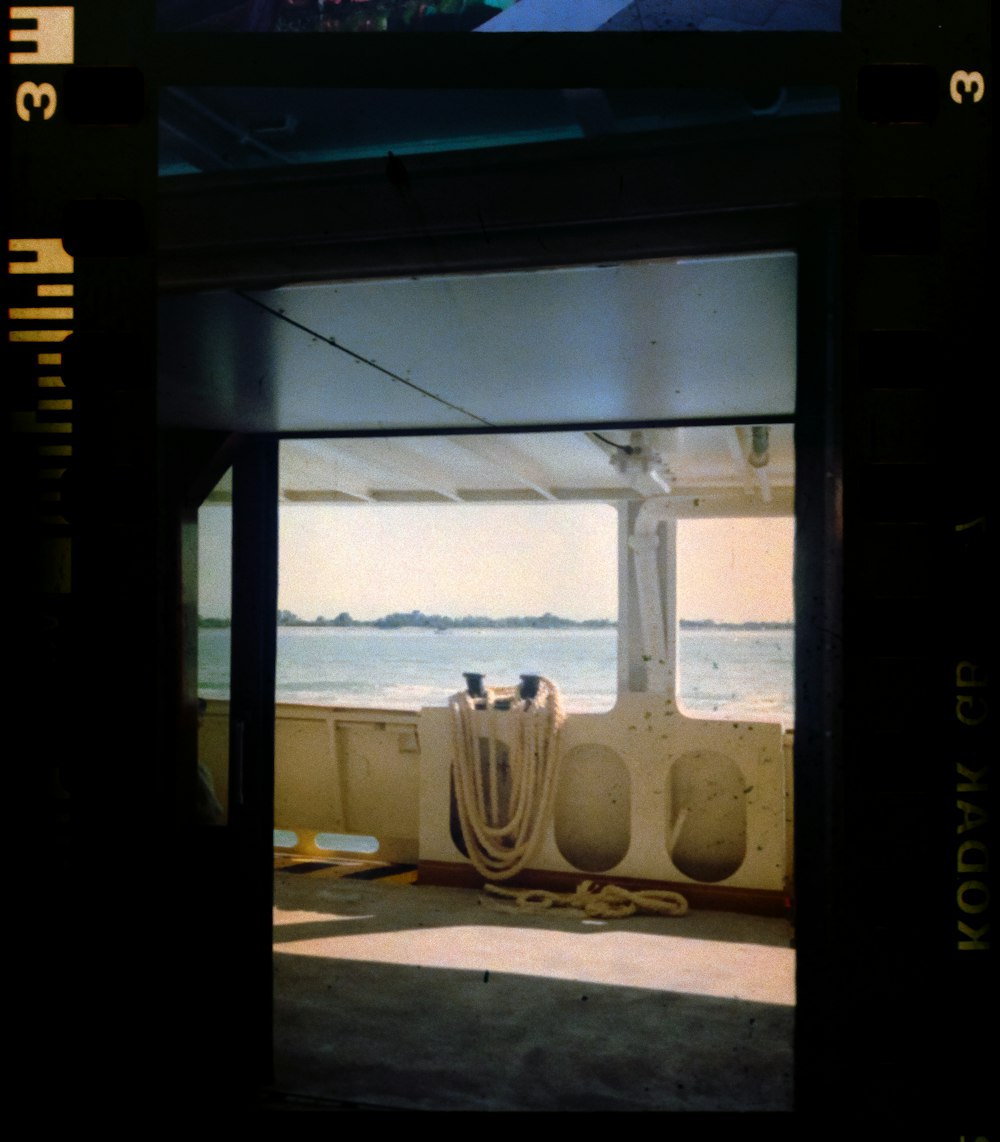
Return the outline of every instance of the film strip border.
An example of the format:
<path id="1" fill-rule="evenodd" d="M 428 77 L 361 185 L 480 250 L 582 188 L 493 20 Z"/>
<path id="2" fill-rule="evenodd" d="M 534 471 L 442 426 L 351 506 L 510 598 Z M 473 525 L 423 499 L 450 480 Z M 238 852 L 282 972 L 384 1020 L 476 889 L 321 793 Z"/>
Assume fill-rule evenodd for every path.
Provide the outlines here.
<path id="1" fill-rule="evenodd" d="M 135 8 L 113 0 L 108 4 L 38 4 L 7 9 L 8 119 L 4 365 L 7 580 L 9 620 L 7 694 L 18 765 L 11 767 L 14 812 L 33 822 L 32 866 L 14 885 L 18 922 L 38 943 L 23 984 L 36 1003 L 39 1043 L 53 1034 L 72 1046 L 78 1065 L 52 1064 L 61 1107 L 80 1105 L 100 1081 L 77 1028 L 103 1026 L 108 1034 L 128 1035 L 129 1013 L 141 1010 L 152 1026 L 192 986 L 178 937 L 185 914 L 159 858 L 115 862 L 114 908 L 100 915 L 94 872 L 125 838 L 164 836 L 163 768 L 152 761 L 159 748 L 152 712 L 158 706 L 159 605 L 153 583 L 157 557 L 155 438 L 155 290 L 152 212 L 155 188 L 155 123 L 144 79 L 142 37 L 137 34 Z M 172 962 L 173 978 L 156 990 L 137 987 L 137 970 L 144 958 L 154 972 Z M 124 1107 L 137 1100 L 135 1071 L 121 1063 Z M 22 1087 L 53 1111 L 40 1078 L 26 1075 Z M 119 939 L 134 950 L 106 963 L 107 945 Z M 163 952 L 142 957 L 134 949 L 152 947 L 156 927 Z M 154 906 L 149 910 L 133 906 L 142 893 Z"/>
<path id="2" fill-rule="evenodd" d="M 854 1017 L 870 1016 L 870 1032 L 854 1040 L 851 1068 L 856 1096 L 876 1114 L 909 1113 L 915 1091 L 928 1090 L 945 1137 L 986 1138 L 991 1097 L 984 1064 L 990 1027 L 970 1007 L 992 976 L 996 934 L 990 899 L 990 639 L 985 630 L 993 605 L 987 559 L 991 487 L 987 392 L 986 194 L 992 99 L 987 6 L 916 4 L 900 22 L 853 7 L 859 26 L 849 44 L 856 83 L 845 99 L 849 146 L 845 193 L 844 418 L 847 465 L 844 482 L 845 655 L 842 856 L 840 915 L 852 930 L 847 945 Z M 842 1052 L 852 1037 L 844 1028 Z"/>
<path id="3" fill-rule="evenodd" d="M 982 1008 L 993 961 L 988 822 L 992 810 L 988 534 L 991 485 L 986 358 L 986 168 L 992 97 L 988 3 L 922 3 L 844 6 L 844 111 L 850 152 L 845 179 L 843 349 L 845 644 L 843 766 L 832 782 L 838 808 L 833 910 L 841 927 L 835 993 L 844 1021 L 824 1030 L 832 1047 L 823 1106 L 833 1107 L 837 1089 L 851 1105 L 908 1119 L 917 1109 L 941 1116 L 941 1137 L 983 1138 L 991 1091 L 986 1070 L 992 1026 Z M 8 218 L 8 467 L 14 556 L 13 706 L 20 718 L 46 728 L 32 749 L 56 822 L 67 794 L 106 814 L 154 800 L 158 790 L 128 763 L 148 732 L 148 707 L 115 702 L 115 684 L 99 651 L 107 621 L 126 621 L 152 646 L 159 632 L 148 582 L 157 561 L 155 443 L 154 95 L 149 90 L 152 6 L 108 0 L 99 16 L 90 6 L 45 4 L 9 9 L 10 182 L 16 194 Z M 111 706 L 117 721 L 98 768 L 81 766 L 80 731 Z M 133 696 L 158 692 L 154 654 L 121 664 Z"/>
<path id="4" fill-rule="evenodd" d="M 13 550 L 13 700 L 25 725 L 37 728 L 34 755 L 45 776 L 31 788 L 43 798 L 35 817 L 62 830 L 71 826 L 83 802 L 104 812 L 125 808 L 129 783 L 140 799 L 156 797 L 152 772 L 130 772 L 123 741 L 141 741 L 145 728 L 133 698 L 156 695 L 155 655 L 136 654 L 117 679 L 107 655 L 109 624 L 131 623 L 139 646 L 157 644 L 149 584 L 155 560 L 155 290 L 152 217 L 155 165 L 155 127 L 131 24 L 124 5 L 111 5 L 95 20 L 92 5 L 44 4 L 9 8 L 8 81 L 10 116 L 9 182 L 13 190 L 7 218 L 7 330 L 4 342 L 8 419 L 6 455 Z M 80 727 L 94 725 L 95 711 L 114 707 L 116 736 L 106 747 L 106 766 L 89 766 L 80 751 Z M 66 852 L 65 844 L 52 844 L 49 852 Z"/>

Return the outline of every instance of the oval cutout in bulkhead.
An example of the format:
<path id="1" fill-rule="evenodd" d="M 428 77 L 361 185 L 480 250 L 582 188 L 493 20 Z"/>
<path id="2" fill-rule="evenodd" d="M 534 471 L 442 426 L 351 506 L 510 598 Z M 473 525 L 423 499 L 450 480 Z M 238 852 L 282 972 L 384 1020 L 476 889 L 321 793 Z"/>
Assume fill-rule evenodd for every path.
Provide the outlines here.
<path id="1" fill-rule="evenodd" d="M 684 754 L 674 762 L 670 772 L 667 829 L 667 847 L 674 865 L 685 875 L 696 881 L 715 883 L 732 876 L 742 865 L 746 854 L 747 808 L 744 777 L 739 767 L 731 758 L 719 753 L 698 751 Z"/>
<path id="2" fill-rule="evenodd" d="M 379 850 L 379 842 L 376 837 L 367 835 L 330 833 L 322 832 L 315 835 L 314 842 L 315 848 L 326 851 L 348 852 L 364 854 L 373 854 Z"/>
<path id="3" fill-rule="evenodd" d="M 583 872 L 606 872 L 623 860 L 630 846 L 631 804 L 631 782 L 627 766 L 619 755 L 608 747 L 592 744 L 575 746 L 562 758 L 554 808 L 554 829 L 556 845 L 565 860 Z"/>

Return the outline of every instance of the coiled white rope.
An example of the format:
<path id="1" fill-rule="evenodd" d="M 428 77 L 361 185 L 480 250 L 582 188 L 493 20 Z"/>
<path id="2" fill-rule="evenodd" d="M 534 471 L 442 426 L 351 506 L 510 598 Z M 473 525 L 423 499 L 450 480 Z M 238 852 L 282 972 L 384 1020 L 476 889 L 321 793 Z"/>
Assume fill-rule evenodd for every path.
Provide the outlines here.
<path id="1" fill-rule="evenodd" d="M 549 679 L 539 678 L 536 696 L 521 699 L 519 687 L 486 688 L 483 696 L 474 698 L 464 691 L 449 699 L 453 731 L 453 777 L 461 831 L 472 864 L 485 879 L 507 879 L 523 868 L 539 843 L 551 806 L 558 760 L 558 736 L 565 717 L 558 688 Z M 503 718 L 506 728 L 507 758 L 501 756 L 498 718 Z M 510 703 L 508 710 L 498 711 L 496 702 Z"/>
<path id="2" fill-rule="evenodd" d="M 480 896 L 480 902 L 505 911 L 541 912 L 554 906 L 580 907 L 588 917 L 609 919 L 625 917 L 639 912 L 680 917 L 688 912 L 688 903 L 685 897 L 674 891 L 653 889 L 632 891 L 615 885 L 607 885 L 597 890 L 589 880 L 579 883 L 574 893 L 561 893 L 538 889 L 510 889 L 490 884 L 484 885 L 484 891 L 494 897 L 512 899 L 515 903 L 507 907 L 486 896 Z"/>

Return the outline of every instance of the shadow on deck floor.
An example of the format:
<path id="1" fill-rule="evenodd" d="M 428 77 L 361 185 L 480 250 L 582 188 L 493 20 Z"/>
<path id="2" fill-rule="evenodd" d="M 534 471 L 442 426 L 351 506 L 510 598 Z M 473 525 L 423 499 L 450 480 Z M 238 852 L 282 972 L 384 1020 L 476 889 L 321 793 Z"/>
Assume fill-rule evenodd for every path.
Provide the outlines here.
<path id="1" fill-rule="evenodd" d="M 604 922 L 589 921 L 575 908 L 520 916 L 481 905 L 478 892 L 457 889 L 275 873 L 275 1073 L 282 1109 L 791 1111 L 794 962 L 788 922 L 728 913 L 694 912 L 679 918 L 640 916 Z"/>

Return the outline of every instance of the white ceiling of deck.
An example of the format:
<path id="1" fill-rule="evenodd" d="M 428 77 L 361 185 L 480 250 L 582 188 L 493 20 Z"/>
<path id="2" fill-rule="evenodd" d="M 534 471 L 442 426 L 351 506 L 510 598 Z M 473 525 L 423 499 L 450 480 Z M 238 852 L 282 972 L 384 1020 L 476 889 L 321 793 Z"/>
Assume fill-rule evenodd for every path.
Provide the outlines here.
<path id="1" fill-rule="evenodd" d="M 271 432 L 456 428 L 698 418 L 754 417 L 761 421 L 794 412 L 795 374 L 796 258 L 789 252 L 723 258 L 669 260 L 469 276 L 314 284 L 255 292 L 250 296 L 289 319 L 273 315 L 232 291 L 165 297 L 160 308 L 160 414 L 163 425 Z M 395 380 L 366 361 L 397 375 Z M 334 339 L 344 352 L 319 337 Z"/>
<path id="2" fill-rule="evenodd" d="M 681 515 L 785 514 L 791 511 L 794 480 L 793 428 L 789 425 L 769 426 L 762 466 L 753 466 L 753 436 L 750 428 L 708 427 L 630 431 L 583 432 L 372 438 L 293 439 L 282 442 L 280 454 L 279 497 L 286 504 L 348 504 L 620 501 L 670 493 Z M 648 476 L 652 468 L 660 482 Z"/>

